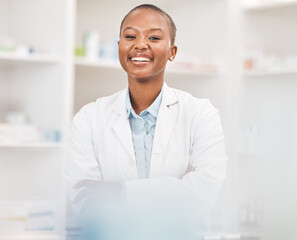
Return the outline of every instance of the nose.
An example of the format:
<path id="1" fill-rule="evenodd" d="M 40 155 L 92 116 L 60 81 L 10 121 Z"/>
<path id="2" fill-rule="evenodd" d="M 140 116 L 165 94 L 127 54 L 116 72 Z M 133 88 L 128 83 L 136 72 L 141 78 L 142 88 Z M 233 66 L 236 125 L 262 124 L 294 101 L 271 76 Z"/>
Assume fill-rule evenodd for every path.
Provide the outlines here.
<path id="1" fill-rule="evenodd" d="M 148 48 L 148 44 L 146 39 L 143 37 L 139 37 L 136 42 L 134 46 L 135 49 L 141 49 L 139 50 L 143 49 L 147 49 Z"/>

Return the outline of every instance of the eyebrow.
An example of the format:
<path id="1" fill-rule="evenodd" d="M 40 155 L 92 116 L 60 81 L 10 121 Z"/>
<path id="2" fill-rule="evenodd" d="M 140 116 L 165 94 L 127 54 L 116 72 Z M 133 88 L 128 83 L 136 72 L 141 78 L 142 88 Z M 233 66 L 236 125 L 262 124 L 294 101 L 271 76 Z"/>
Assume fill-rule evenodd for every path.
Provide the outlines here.
<path id="1" fill-rule="evenodd" d="M 160 28 L 153 28 L 148 30 L 149 31 L 161 31 L 164 35 L 164 31 Z M 136 30 L 138 29 L 131 27 L 126 27 L 123 31 L 123 32 L 130 29 L 138 31 Z"/>

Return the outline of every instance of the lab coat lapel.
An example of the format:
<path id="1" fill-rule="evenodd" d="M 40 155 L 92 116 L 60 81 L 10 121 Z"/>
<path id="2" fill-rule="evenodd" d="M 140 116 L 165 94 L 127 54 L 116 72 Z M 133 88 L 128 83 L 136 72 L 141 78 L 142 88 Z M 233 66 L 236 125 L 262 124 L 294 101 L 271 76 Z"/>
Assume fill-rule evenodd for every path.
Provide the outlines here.
<path id="1" fill-rule="evenodd" d="M 162 100 L 160 107 L 156 124 L 152 154 L 150 172 L 150 177 L 158 177 L 163 164 L 163 162 L 169 140 L 172 134 L 178 115 L 178 100 L 176 95 L 172 89 L 168 87 L 166 83 L 164 83 L 164 89 Z"/>
<path id="2" fill-rule="evenodd" d="M 124 90 L 115 102 L 113 106 L 112 106 L 115 114 L 119 115 L 115 117 L 113 122 L 112 127 L 116 135 L 120 140 L 124 147 L 126 149 L 133 160 L 135 163 L 135 156 L 132 138 L 130 125 L 127 116 L 126 107 L 125 105 L 126 91 Z"/>

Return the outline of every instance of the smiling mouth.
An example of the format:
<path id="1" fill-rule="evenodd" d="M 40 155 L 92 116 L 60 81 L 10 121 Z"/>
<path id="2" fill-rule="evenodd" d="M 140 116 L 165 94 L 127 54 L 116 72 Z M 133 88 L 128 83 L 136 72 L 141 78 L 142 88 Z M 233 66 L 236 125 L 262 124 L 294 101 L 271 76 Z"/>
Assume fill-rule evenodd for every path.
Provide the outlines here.
<path id="1" fill-rule="evenodd" d="M 143 53 L 138 53 L 140 52 L 136 53 L 135 53 L 128 56 L 128 58 L 131 62 L 133 64 L 137 66 L 140 66 L 150 64 L 153 60 L 153 59 L 150 55 Z"/>
<path id="2" fill-rule="evenodd" d="M 142 62 L 150 62 L 151 60 L 151 59 L 144 57 L 134 57 L 130 58 L 131 61 Z"/>

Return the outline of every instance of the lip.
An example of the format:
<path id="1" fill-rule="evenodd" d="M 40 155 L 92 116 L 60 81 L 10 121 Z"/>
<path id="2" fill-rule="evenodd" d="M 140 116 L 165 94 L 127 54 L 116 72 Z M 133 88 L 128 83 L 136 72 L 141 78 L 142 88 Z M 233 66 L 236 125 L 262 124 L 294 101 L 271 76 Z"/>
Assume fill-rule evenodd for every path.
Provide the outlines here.
<path id="1" fill-rule="evenodd" d="M 149 55 L 144 53 L 133 53 L 135 54 L 130 54 L 128 57 L 129 60 L 131 60 L 131 58 L 136 57 L 142 57 L 150 59 L 152 61 L 153 60 L 152 56 Z"/>
<path id="2" fill-rule="evenodd" d="M 128 57 L 129 63 L 130 61 L 133 65 L 137 66 L 141 66 L 151 64 L 153 60 L 153 57 L 147 54 L 143 53 L 131 53 L 133 54 L 129 54 Z M 150 59 L 150 61 L 146 62 L 142 62 L 132 61 L 131 59 L 135 57 L 141 57 Z"/>

